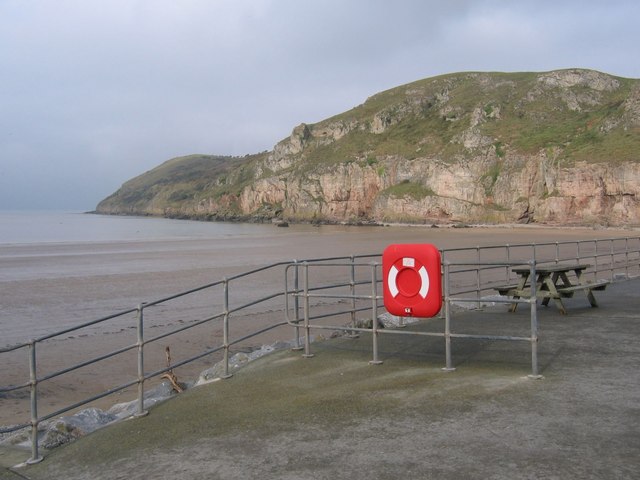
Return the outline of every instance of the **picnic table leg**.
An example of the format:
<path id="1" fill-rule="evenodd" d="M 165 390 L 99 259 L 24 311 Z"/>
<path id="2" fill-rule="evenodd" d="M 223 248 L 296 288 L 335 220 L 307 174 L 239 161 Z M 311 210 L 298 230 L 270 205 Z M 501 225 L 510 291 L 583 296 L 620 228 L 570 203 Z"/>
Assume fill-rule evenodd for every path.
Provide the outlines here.
<path id="1" fill-rule="evenodd" d="M 547 285 L 547 280 L 551 277 L 547 276 L 549 275 L 545 276 L 542 274 L 539 275 L 538 288 L 539 286 L 538 291 L 542 291 L 545 290 L 545 286 Z M 544 306 L 548 306 L 549 301 L 551 297 L 544 297 L 541 303 Z M 552 278 L 552 283 L 555 283 L 558 274 L 554 274 Z M 546 289 L 547 290 L 549 290 L 548 285 Z"/>
<path id="2" fill-rule="evenodd" d="M 557 274 L 556 278 L 554 278 L 554 284 L 558 285 L 557 284 L 557 280 L 558 276 L 562 281 L 563 284 L 562 284 L 561 288 L 570 287 L 572 286 L 571 282 L 568 278 L 566 273 L 564 272 L 560 272 L 559 275 Z M 578 270 L 576 270 L 576 274 L 578 282 L 579 284 L 580 282 L 580 276 L 581 276 Z"/>
<path id="3" fill-rule="evenodd" d="M 551 276 L 547 276 L 544 281 L 544 285 L 545 284 L 549 292 L 549 296 L 544 299 L 546 301 L 545 305 L 547 305 L 550 299 L 553 298 L 555 303 L 561 314 L 566 315 L 567 313 L 559 294 L 556 288 L 554 280 Z M 557 282 L 557 275 L 555 279 Z"/>
<path id="4" fill-rule="evenodd" d="M 598 305 L 594 295 L 591 288 L 589 288 L 585 290 L 586 294 L 591 306 L 594 307 L 598 307 Z"/>
<path id="5" fill-rule="evenodd" d="M 528 273 L 524 273 L 526 274 L 522 274 L 517 288 L 517 292 L 523 290 L 529 275 Z M 512 313 L 516 311 L 518 304 L 517 302 L 513 302 L 510 306 L 508 311 Z M 515 300 L 519 299 L 521 297 L 518 295 L 514 295 L 513 298 Z"/>
<path id="6" fill-rule="evenodd" d="M 585 288 L 585 293 L 589 302 L 590 302 L 591 307 L 598 307 L 598 305 L 594 295 L 591 288 Z M 577 280 L 577 282 L 580 286 L 583 282 L 582 281 L 582 269 L 576 269 L 575 272 Z"/>

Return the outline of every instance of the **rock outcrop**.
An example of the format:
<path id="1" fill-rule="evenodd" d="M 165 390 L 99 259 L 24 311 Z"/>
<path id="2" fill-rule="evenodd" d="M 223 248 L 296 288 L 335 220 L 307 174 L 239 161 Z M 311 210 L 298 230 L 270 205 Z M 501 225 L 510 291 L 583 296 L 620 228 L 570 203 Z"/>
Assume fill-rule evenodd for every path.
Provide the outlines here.
<path id="1" fill-rule="evenodd" d="M 270 152 L 222 162 L 216 156 L 215 173 L 202 182 L 179 180 L 152 171 L 129 182 L 98 206 L 97 212 L 236 219 L 270 219 L 276 217 L 294 221 L 371 222 L 459 222 L 482 223 L 530 222 L 620 225 L 640 225 L 640 81 L 621 78 L 589 70 L 574 69 L 542 73 L 461 73 L 426 79 L 374 95 L 362 105 L 317 124 L 300 124 Z M 179 164 L 182 171 L 190 171 L 190 159 L 171 163 L 174 172 Z M 141 179 L 156 178 L 156 182 L 146 182 L 144 194 L 140 190 Z M 204 168 L 201 156 L 197 168 Z M 134 196 L 136 203 L 125 200 Z"/>

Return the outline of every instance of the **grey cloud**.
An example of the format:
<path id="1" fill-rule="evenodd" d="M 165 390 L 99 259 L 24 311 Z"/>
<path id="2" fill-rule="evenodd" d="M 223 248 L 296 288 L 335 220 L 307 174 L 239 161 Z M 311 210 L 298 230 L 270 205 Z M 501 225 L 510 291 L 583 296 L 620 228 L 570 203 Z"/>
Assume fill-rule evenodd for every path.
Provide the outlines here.
<path id="1" fill-rule="evenodd" d="M 628 77 L 640 77 L 635 48 L 640 38 L 635 22 L 640 12 L 636 1 L 521 1 L 328 0 L 312 2 L 293 0 L 176 1 L 164 0 L 116 0 L 89 2 L 62 0 L 55 2 L 0 2 L 0 188 L 0 208 L 49 207 L 89 209 L 126 180 L 174 156 L 196 152 L 241 155 L 269 149 L 301 122 L 314 122 L 357 105 L 376 92 L 428 76 L 464 70 L 543 70 L 582 66 Z"/>

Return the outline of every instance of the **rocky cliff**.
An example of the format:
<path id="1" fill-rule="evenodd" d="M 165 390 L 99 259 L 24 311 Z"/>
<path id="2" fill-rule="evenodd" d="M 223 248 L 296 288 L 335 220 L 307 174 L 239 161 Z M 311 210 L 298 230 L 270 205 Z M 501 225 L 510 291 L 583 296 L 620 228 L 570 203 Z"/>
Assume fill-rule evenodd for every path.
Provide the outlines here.
<path id="1" fill-rule="evenodd" d="M 462 73 L 429 78 L 374 95 L 358 107 L 313 125 L 301 124 L 269 152 L 240 158 L 196 156 L 174 159 L 129 182 L 97 206 L 97 212 L 225 219 L 267 219 L 277 217 L 292 221 L 401 222 L 431 223 L 454 222 L 484 223 L 529 222 L 621 225 L 640 224 L 640 80 L 622 78 L 588 70 L 575 69 L 540 73 Z"/>

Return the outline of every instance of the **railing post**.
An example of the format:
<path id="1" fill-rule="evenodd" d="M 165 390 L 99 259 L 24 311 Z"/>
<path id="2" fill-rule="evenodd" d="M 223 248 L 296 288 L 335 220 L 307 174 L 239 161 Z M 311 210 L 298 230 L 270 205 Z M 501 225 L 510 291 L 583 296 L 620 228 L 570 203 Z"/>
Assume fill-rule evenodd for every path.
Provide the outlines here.
<path id="1" fill-rule="evenodd" d="M 594 280 L 598 279 L 599 268 L 598 257 L 598 241 L 596 238 L 594 241 L 594 270 Z"/>
<path id="2" fill-rule="evenodd" d="M 384 363 L 378 358 L 378 326 L 377 303 L 377 266 L 375 262 L 371 264 L 371 288 L 372 310 L 372 326 L 373 358 L 368 364 L 377 365 Z"/>
<path id="3" fill-rule="evenodd" d="M 581 242 L 580 241 L 576 241 L 576 263 L 580 263 L 581 254 L 580 251 Z"/>
<path id="4" fill-rule="evenodd" d="M 299 308 L 300 310 L 299 301 L 299 272 L 298 261 L 294 259 L 293 261 L 294 267 L 294 304 L 295 316 L 294 339 L 295 343 L 291 350 L 295 351 L 299 351 L 303 349 L 300 343 L 300 326 L 299 328 L 300 319 Z"/>
<path id="5" fill-rule="evenodd" d="M 304 316 L 305 338 L 304 352 L 303 357 L 306 358 L 311 358 L 314 356 L 310 350 L 310 330 L 309 319 L 310 315 L 309 300 L 309 266 L 306 261 L 304 264 L 304 275 L 303 277 L 304 283 L 303 287 L 304 291 L 304 300 L 303 304 Z"/>
<path id="6" fill-rule="evenodd" d="M 629 280 L 629 241 L 628 243 L 629 238 L 625 236 L 625 278 Z M 612 273 L 612 281 L 614 277 Z"/>
<path id="7" fill-rule="evenodd" d="M 611 269 L 611 281 L 615 280 L 614 279 L 615 259 L 615 255 L 614 240 L 612 239 L 611 238 L 610 243 L 611 263 L 610 261 Z"/>
<path id="8" fill-rule="evenodd" d="M 542 378 L 538 370 L 538 331 L 537 308 L 537 298 L 536 261 L 534 260 L 529 261 L 530 269 L 531 296 L 529 300 L 530 305 L 531 325 L 531 355 L 532 373 L 527 377 L 534 379 L 538 379 Z"/>
<path id="9" fill-rule="evenodd" d="M 450 266 L 449 261 L 445 261 L 443 265 L 444 269 L 444 291 L 445 313 L 445 330 L 444 334 L 445 342 L 445 354 L 446 366 L 441 370 L 451 372 L 456 370 L 452 363 L 451 340 L 451 330 L 450 289 Z"/>
<path id="10" fill-rule="evenodd" d="M 38 444 L 38 423 L 39 425 L 37 406 L 37 372 L 36 349 L 36 341 L 32 340 L 29 344 L 29 352 L 30 394 L 31 435 L 31 458 L 27 460 L 26 464 L 33 464 L 38 463 L 43 460 L 43 457 L 39 455 Z"/>
<path id="11" fill-rule="evenodd" d="M 135 416 L 144 416 L 148 414 L 144 407 L 144 379 L 145 381 L 144 367 L 144 303 L 140 303 L 137 308 L 137 353 L 138 387 L 138 408 Z"/>
<path id="12" fill-rule="evenodd" d="M 355 293 L 356 295 L 355 286 L 355 259 L 354 255 L 350 255 L 350 285 L 351 305 L 352 309 L 350 313 L 351 322 L 351 326 L 356 329 L 356 302 Z M 354 331 L 350 331 L 347 336 L 350 338 L 358 338 L 359 336 L 358 332 Z"/>
<path id="13" fill-rule="evenodd" d="M 440 272 L 441 276 L 444 276 L 444 264 L 447 262 L 446 257 L 446 252 L 445 250 L 441 250 L 441 261 Z M 445 309 L 441 309 L 439 313 L 438 314 L 438 318 L 442 319 L 443 318 L 445 317 Z"/>
<path id="14" fill-rule="evenodd" d="M 505 284 L 506 284 L 510 283 L 510 269 L 509 265 L 511 261 L 511 252 L 510 245 L 506 243 L 506 257 L 507 265 L 505 265 Z"/>
<path id="15" fill-rule="evenodd" d="M 223 308 L 224 313 L 223 322 L 223 344 L 224 350 L 223 369 L 223 373 L 220 378 L 225 379 L 232 377 L 232 374 L 229 373 L 229 283 L 226 277 L 223 278 L 224 300 L 224 304 Z"/>
<path id="16" fill-rule="evenodd" d="M 481 273 L 480 269 L 481 257 L 481 253 L 480 246 L 476 246 L 476 251 L 477 253 L 476 258 L 477 262 L 476 269 L 476 290 L 477 302 L 476 309 L 479 310 L 481 309 Z"/>

